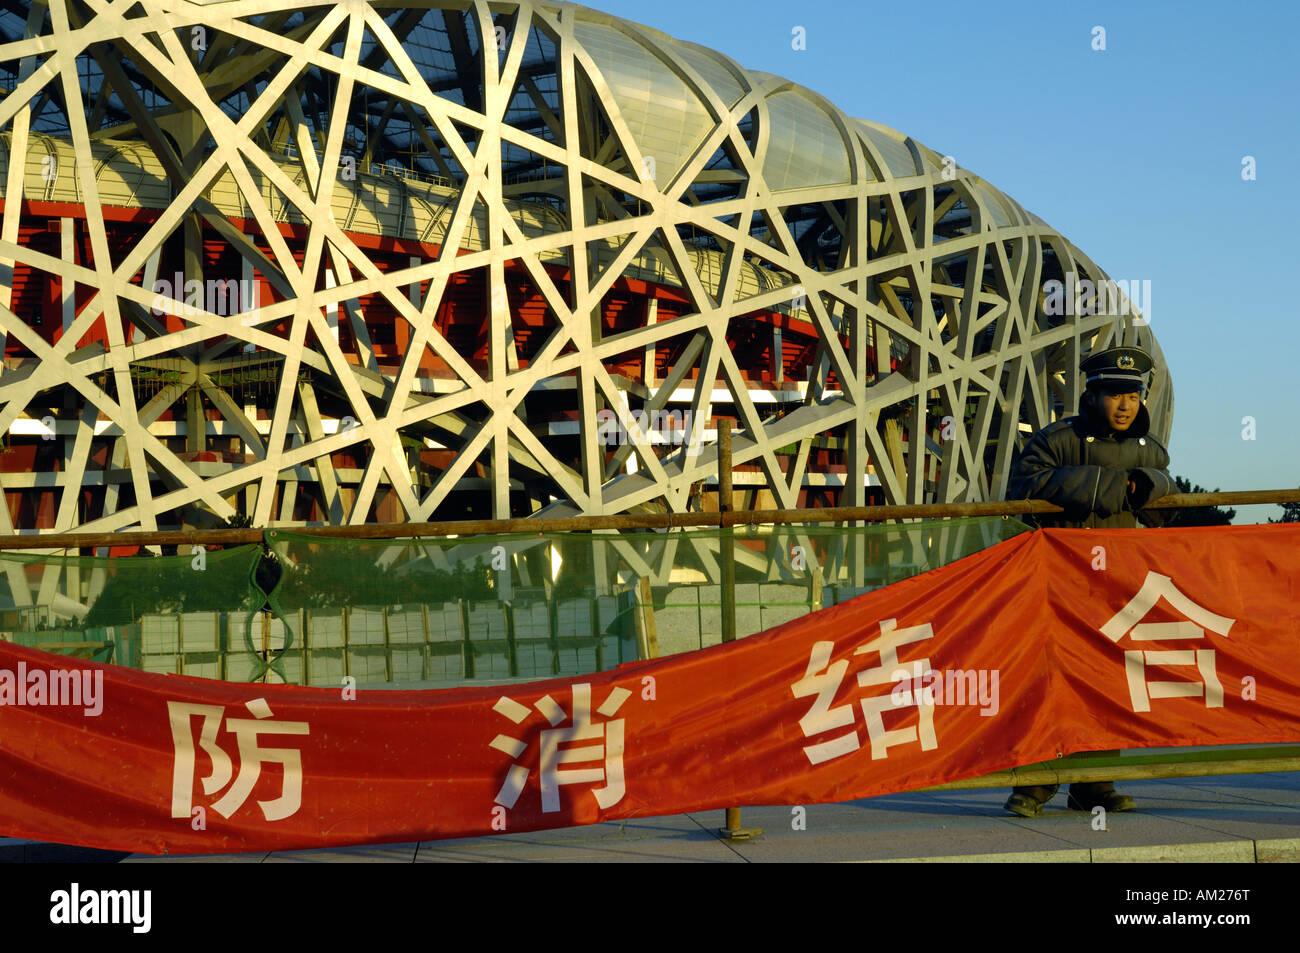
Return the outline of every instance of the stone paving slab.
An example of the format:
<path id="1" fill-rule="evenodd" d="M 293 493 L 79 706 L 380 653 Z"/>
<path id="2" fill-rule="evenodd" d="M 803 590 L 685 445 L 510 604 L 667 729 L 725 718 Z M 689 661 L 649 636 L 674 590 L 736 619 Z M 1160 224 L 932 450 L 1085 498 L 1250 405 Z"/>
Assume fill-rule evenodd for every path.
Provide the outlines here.
<path id="1" fill-rule="evenodd" d="M 723 823 L 723 814 L 719 811 L 696 815 L 669 816 L 616 822 L 550 831 L 425 842 L 420 845 L 416 862 L 591 862 L 614 863 L 672 862 L 735 863 L 744 860 L 717 836 L 714 829 Z"/>

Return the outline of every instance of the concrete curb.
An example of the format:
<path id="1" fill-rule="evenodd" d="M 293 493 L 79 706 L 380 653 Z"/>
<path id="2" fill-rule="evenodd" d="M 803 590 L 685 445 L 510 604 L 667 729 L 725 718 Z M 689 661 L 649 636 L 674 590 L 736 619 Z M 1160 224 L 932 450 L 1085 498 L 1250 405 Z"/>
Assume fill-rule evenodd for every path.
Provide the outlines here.
<path id="1" fill-rule="evenodd" d="M 1267 840 L 1211 842 L 1191 844 L 1146 845 L 1090 849 L 1073 849 L 865 860 L 857 863 L 1253 863 L 1300 862 L 1300 838 L 1280 838 Z"/>

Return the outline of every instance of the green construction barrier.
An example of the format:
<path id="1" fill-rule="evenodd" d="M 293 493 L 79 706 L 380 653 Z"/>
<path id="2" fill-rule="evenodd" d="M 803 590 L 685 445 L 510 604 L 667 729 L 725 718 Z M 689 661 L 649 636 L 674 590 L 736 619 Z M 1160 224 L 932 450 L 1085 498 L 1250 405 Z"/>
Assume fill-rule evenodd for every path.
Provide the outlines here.
<path id="1" fill-rule="evenodd" d="M 723 604 L 720 562 L 729 536 L 734 560 L 737 635 L 749 635 L 966 556 L 1031 528 L 1015 519 L 992 517 L 844 527 L 821 525 L 604 533 L 548 533 L 405 540 L 354 540 L 271 529 L 265 537 L 283 573 L 270 601 L 288 629 L 274 667 L 286 681 L 316 685 L 381 683 L 451 685 L 468 681 L 533 679 L 603 670 L 630 660 L 698 649 L 721 641 Z"/>
<path id="2" fill-rule="evenodd" d="M 258 677 L 265 668 L 265 656 L 252 637 L 258 629 L 258 613 L 267 599 L 254 580 L 263 547 L 251 545 L 226 550 L 178 556 L 87 557 L 0 552 L 0 639 L 45 650 L 151 671 L 242 681 Z"/>
<path id="3" fill-rule="evenodd" d="M 773 526 L 611 533 L 543 533 L 443 538 L 375 540 L 340 539 L 287 530 L 267 530 L 264 544 L 189 555 L 103 558 L 0 553 L 0 639 L 150 671 L 223 679 L 331 686 L 348 684 L 446 686 L 470 682 L 526 680 L 604 670 L 630 660 L 696 650 L 721 641 L 724 553 L 732 553 L 737 636 L 749 635 L 971 554 L 1031 528 L 1013 518 L 991 517 L 860 526 Z"/>

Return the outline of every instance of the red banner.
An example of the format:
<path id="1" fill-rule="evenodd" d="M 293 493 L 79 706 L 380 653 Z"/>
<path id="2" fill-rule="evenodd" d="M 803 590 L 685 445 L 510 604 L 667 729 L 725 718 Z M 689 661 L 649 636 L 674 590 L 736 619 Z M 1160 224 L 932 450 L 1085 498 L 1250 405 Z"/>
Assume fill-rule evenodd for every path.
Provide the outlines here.
<path id="1" fill-rule="evenodd" d="M 1297 741 L 1300 737 L 1300 651 L 1295 562 L 1300 526 L 1282 525 L 1149 530 L 1045 530 L 1020 535 L 967 558 L 732 644 L 588 675 L 519 685 L 416 692 L 309 688 L 232 683 L 139 673 L 0 643 L 0 833 L 119 850 L 180 853 L 267 850 L 418 840 L 527 830 L 750 804 L 811 804 L 908 790 L 1082 751 L 1157 746 Z"/>

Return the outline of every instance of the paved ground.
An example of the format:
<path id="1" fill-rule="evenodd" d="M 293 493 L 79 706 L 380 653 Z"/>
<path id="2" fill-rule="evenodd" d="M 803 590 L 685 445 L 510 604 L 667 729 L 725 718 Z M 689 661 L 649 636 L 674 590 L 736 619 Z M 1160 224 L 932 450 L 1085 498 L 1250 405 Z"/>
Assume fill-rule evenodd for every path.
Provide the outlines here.
<path id="1" fill-rule="evenodd" d="M 1064 793 L 1057 795 L 1040 818 L 1029 820 L 1009 816 L 1001 808 L 1007 792 L 991 790 L 900 794 L 835 805 L 809 805 L 802 818 L 790 807 L 744 808 L 741 824 L 764 829 L 761 835 L 747 842 L 726 842 L 716 834 L 724 819 L 721 811 L 620 822 L 537 833 L 363 847 L 250 854 L 156 857 L 134 853 L 123 862 L 185 863 L 197 860 L 244 863 L 417 862 L 703 862 L 707 863 L 937 861 L 1088 863 L 1113 861 L 1268 862 L 1300 860 L 1300 772 L 1121 783 L 1120 788 L 1138 799 L 1140 811 L 1106 817 L 1108 830 L 1093 830 L 1093 816 L 1066 809 Z"/>

